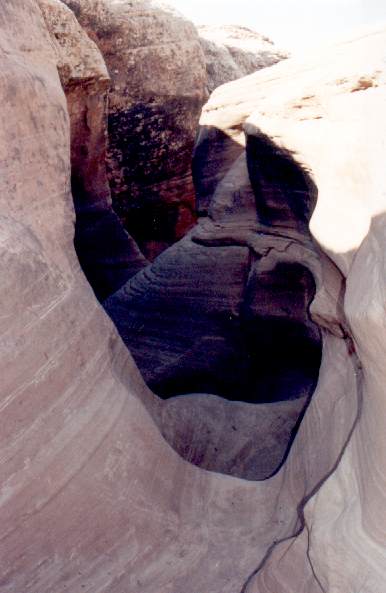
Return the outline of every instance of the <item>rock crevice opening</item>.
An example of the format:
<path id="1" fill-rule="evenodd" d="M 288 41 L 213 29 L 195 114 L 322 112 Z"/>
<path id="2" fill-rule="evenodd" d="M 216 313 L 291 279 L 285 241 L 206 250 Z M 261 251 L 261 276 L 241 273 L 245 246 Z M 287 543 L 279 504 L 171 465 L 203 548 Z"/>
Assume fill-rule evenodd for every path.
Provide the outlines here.
<path id="1" fill-rule="evenodd" d="M 385 31 L 377 31 L 300 61 L 287 60 L 268 73 L 261 72 L 222 88 L 205 108 L 195 156 L 200 222 L 186 237 L 115 284 L 115 251 L 97 261 L 110 265 L 109 278 L 99 279 L 115 315 L 125 317 L 125 294 L 135 305 L 127 335 L 144 333 L 146 349 L 170 341 L 153 370 L 162 375 L 180 360 L 202 364 L 203 358 L 237 354 L 235 331 L 223 330 L 234 325 L 267 336 L 257 359 L 269 352 L 271 331 L 261 326 L 261 320 L 284 324 L 287 338 L 294 332 L 306 358 L 321 339 L 310 322 L 317 322 L 323 336 L 323 354 L 315 390 L 305 409 L 302 397 L 257 403 L 205 393 L 187 393 L 162 399 L 148 389 L 112 323 L 99 305 L 83 275 L 73 247 L 74 216 L 70 184 L 71 165 L 80 175 L 73 185 L 78 215 L 83 212 L 108 213 L 110 207 L 103 169 L 91 180 L 92 154 L 104 160 L 102 89 L 76 67 L 87 63 L 106 76 L 79 24 L 59 0 L 15 0 L 0 4 L 1 76 L 1 264 L 3 271 L 0 358 L 1 525 L 0 586 L 2 593 L 57 593 L 87 590 L 103 593 L 209 592 L 218 593 L 320 593 L 320 587 L 333 591 L 379 593 L 386 580 L 383 509 L 385 501 L 385 337 L 384 298 L 386 291 L 384 157 L 385 121 Z M 284 146 L 303 173 L 308 170 L 320 193 L 310 227 L 321 248 L 311 241 L 307 228 L 307 191 L 296 182 L 285 205 L 286 179 L 277 182 L 263 155 L 256 170 L 244 149 L 259 154 L 262 133 L 283 151 Z M 75 7 L 106 7 L 105 0 L 67 0 Z M 196 350 L 181 316 L 187 310 L 194 321 Z M 157 312 L 159 302 L 176 334 L 167 334 L 168 325 Z M 268 199 L 263 221 L 258 211 L 260 199 Z M 120 9 L 134 6 L 130 0 L 110 4 Z M 357 83 L 370 78 L 377 81 L 370 89 Z M 166 307 L 166 292 L 180 305 Z M 67 106 L 57 72 L 58 67 L 67 96 Z M 301 384 L 311 389 L 310 377 L 303 376 Z M 282 315 L 270 315 L 273 302 Z M 115 35 L 116 29 L 106 24 L 105 31 Z M 262 177 L 264 192 L 256 191 Z"/>
<path id="2" fill-rule="evenodd" d="M 278 151 L 273 142 L 259 145 L 259 153 L 255 141 L 248 137 L 245 150 L 242 145 L 230 151 L 235 141 L 230 138 L 219 144 L 222 133 L 201 129 L 200 136 L 206 149 L 196 148 L 194 171 L 199 200 L 202 187 L 206 196 L 208 215 L 200 217 L 198 225 L 182 240 L 167 250 L 104 303 L 151 390 L 165 400 L 158 423 L 165 438 L 184 458 L 201 467 L 249 479 L 265 479 L 278 469 L 298 426 L 298 419 L 308 403 L 317 383 L 322 348 L 320 330 L 310 317 L 310 307 L 321 279 L 319 256 L 308 233 L 307 222 L 315 205 L 315 189 L 305 173 L 290 156 Z M 213 168 L 212 162 L 220 163 L 223 146 L 226 160 L 231 153 L 237 155 L 225 172 Z M 258 171 L 254 158 L 263 162 Z M 208 176 L 212 189 L 208 195 Z"/>

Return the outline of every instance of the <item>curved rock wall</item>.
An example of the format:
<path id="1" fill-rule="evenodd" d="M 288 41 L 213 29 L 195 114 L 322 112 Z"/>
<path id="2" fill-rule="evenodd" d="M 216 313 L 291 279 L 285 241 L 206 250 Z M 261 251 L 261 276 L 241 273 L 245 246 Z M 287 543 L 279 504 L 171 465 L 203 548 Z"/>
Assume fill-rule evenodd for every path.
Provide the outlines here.
<path id="1" fill-rule="evenodd" d="M 36 0 L 7 0 L 0 5 L 0 54 L 1 248 L 0 385 L 1 450 L 0 541 L 0 588 L 3 593 L 59 593 L 86 590 L 100 593 L 219 592 L 294 593 L 381 591 L 386 577 L 383 514 L 385 461 L 384 456 L 384 228 L 385 194 L 383 165 L 385 81 L 383 60 L 386 34 L 381 32 L 341 45 L 330 54 L 314 56 L 309 63 L 290 62 L 276 67 L 274 78 L 266 72 L 224 88 L 221 103 L 243 120 L 260 105 L 247 127 L 250 135 L 265 133 L 281 146 L 296 153 L 296 161 L 309 169 L 318 190 L 318 202 L 310 228 L 329 257 L 321 257 L 322 280 L 312 306 L 313 316 L 325 325 L 323 355 L 318 384 L 285 464 L 274 478 L 258 483 L 206 472 L 184 461 L 165 443 L 154 420 L 162 414 L 162 404 L 148 391 L 114 329 L 96 301 L 80 269 L 73 247 L 74 219 L 70 189 L 70 123 L 65 99 L 57 73 L 57 58 Z M 213 126 L 229 120 L 227 110 L 214 102 L 209 109 Z"/>
<path id="2" fill-rule="evenodd" d="M 0 547 L 0 586 L 3 593 L 59 593 L 86 589 L 115 593 L 125 591 L 158 592 L 164 590 L 194 592 L 208 588 L 232 593 L 268 547 L 272 539 L 291 531 L 295 511 L 289 507 L 283 514 L 282 521 L 264 534 L 256 549 L 256 534 L 261 531 L 262 518 L 250 510 L 261 507 L 266 495 L 252 483 L 206 473 L 185 462 L 166 445 L 143 403 L 155 416 L 158 404 L 141 380 L 125 348 L 96 301 L 80 269 L 73 247 L 74 217 L 70 187 L 70 124 L 66 103 L 56 70 L 57 60 L 40 11 L 34 0 L 13 0 L 0 6 L 1 48 L 1 164 L 1 264 L 3 281 L 1 288 L 1 477 L 0 519 L 2 527 Z M 269 497 L 272 515 L 275 486 Z"/>
<path id="3" fill-rule="evenodd" d="M 381 155 L 386 129 L 383 107 L 386 95 L 386 74 L 383 56 L 386 48 L 386 33 L 379 30 L 313 57 L 315 71 L 311 74 L 303 63 L 294 64 L 293 72 L 296 76 L 296 85 L 288 85 L 279 111 L 273 101 L 275 81 L 267 81 L 266 87 L 271 87 L 269 102 L 263 100 L 247 125 L 248 133 L 267 134 L 280 146 L 284 146 L 294 154 L 297 161 L 310 170 L 318 191 L 318 203 L 311 222 L 311 232 L 345 278 L 343 305 L 348 331 L 354 341 L 350 350 L 359 360 L 357 368 L 358 386 L 356 400 L 357 416 L 346 446 L 342 449 L 339 463 L 330 478 L 306 504 L 303 513 L 303 531 L 295 541 L 283 542 L 274 552 L 263 569 L 245 590 L 251 593 L 328 591 L 335 593 L 342 591 L 375 593 L 382 588 L 386 573 L 386 553 L 383 535 L 385 524 L 378 511 L 383 506 L 385 470 L 384 443 L 385 410 L 384 401 L 384 351 L 385 347 L 384 318 L 384 266 L 385 180 Z M 297 569 L 302 563 L 307 567 L 308 575 Z M 314 76 L 318 76 L 318 91 L 314 85 Z"/>

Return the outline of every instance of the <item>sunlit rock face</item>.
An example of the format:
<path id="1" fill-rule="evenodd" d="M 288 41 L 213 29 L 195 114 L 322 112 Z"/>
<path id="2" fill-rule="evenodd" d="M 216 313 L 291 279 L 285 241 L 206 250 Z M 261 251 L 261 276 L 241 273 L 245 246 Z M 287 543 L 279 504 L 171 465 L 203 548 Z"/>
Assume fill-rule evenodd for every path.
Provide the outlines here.
<path id="1" fill-rule="evenodd" d="M 209 93 L 224 83 L 237 79 L 261 69 L 272 65 L 288 57 L 287 53 L 277 48 L 270 39 L 246 27 L 234 25 L 203 25 L 198 27 L 201 43 L 205 56 L 208 79 L 207 85 Z"/>
<path id="2" fill-rule="evenodd" d="M 357 415 L 338 463 L 330 477 L 304 505 L 298 538 L 283 542 L 275 548 L 262 569 L 252 577 L 245 591 L 249 593 L 288 593 L 295 590 L 304 593 L 323 591 L 376 592 L 382 588 L 386 573 L 386 553 L 384 537 L 385 523 L 377 511 L 384 505 L 386 465 L 384 442 L 386 417 L 384 356 L 386 343 L 384 306 L 385 290 L 385 235 L 386 185 L 382 153 L 386 129 L 386 120 L 384 112 L 386 74 L 385 69 L 386 33 L 379 30 L 313 55 L 311 71 L 299 62 L 288 68 L 277 67 L 276 74 L 283 85 L 280 100 L 275 91 L 276 81 L 260 78 L 264 96 L 256 89 L 257 110 L 251 115 L 246 125 L 247 134 L 270 137 L 281 150 L 284 146 L 311 175 L 317 191 L 317 205 L 310 223 L 311 233 L 345 279 L 341 294 L 345 320 L 345 330 L 352 338 L 351 355 L 357 357 L 357 393 L 351 404 Z M 311 307 L 318 316 L 319 303 L 317 298 Z M 347 420 L 340 416 L 341 427 Z"/>
<path id="3" fill-rule="evenodd" d="M 115 210 L 146 256 L 152 258 L 185 234 L 195 221 L 195 203 L 191 172 L 191 157 L 197 125 L 202 106 L 207 97 L 204 57 L 194 25 L 172 9 L 148 0 L 115 2 L 108 0 L 65 0 L 65 4 L 72 9 L 82 26 L 99 47 L 111 78 L 108 113 L 108 176 Z"/>
<path id="4" fill-rule="evenodd" d="M 313 272 L 317 290 L 309 309 L 323 330 L 323 353 L 318 383 L 285 463 L 275 477 L 259 483 L 203 470 L 183 460 L 165 441 L 160 430 L 169 430 L 174 413 L 169 400 L 160 401 L 146 387 L 116 331 L 97 302 L 82 273 L 73 246 L 75 216 L 72 205 L 70 117 L 57 69 L 60 64 L 41 10 L 35 0 L 11 0 L 0 4 L 0 152 L 0 260 L 1 272 L 0 356 L 1 482 L 0 511 L 0 588 L 3 593 L 58 593 L 88 590 L 94 593 L 196 593 L 201 590 L 216 593 L 316 593 L 324 589 L 333 593 L 380 593 L 386 581 L 384 531 L 385 418 L 384 237 L 385 187 L 383 153 L 385 131 L 385 33 L 371 34 L 301 61 L 276 66 L 274 79 L 264 72 L 224 88 L 209 109 L 212 125 L 220 129 L 238 103 L 240 125 L 254 112 L 247 126 L 248 136 L 268 137 L 308 172 L 319 194 L 309 228 L 319 243 L 320 276 Z M 200 229 L 197 245 L 213 242 L 213 230 Z M 239 427 L 240 408 L 223 415 Z M 307 266 L 297 243 L 286 249 L 298 253 L 297 264 Z M 228 228 L 220 239 L 229 243 Z"/>

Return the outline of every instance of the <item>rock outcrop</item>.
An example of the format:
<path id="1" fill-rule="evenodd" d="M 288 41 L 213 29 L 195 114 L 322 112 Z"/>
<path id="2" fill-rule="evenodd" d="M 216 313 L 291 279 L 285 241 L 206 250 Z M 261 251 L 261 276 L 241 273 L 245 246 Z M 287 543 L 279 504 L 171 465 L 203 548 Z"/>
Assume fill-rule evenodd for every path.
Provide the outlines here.
<path id="1" fill-rule="evenodd" d="M 133 275 L 148 264 L 133 240 L 124 229 L 112 207 L 111 196 L 106 169 L 107 133 L 107 100 L 111 81 L 101 54 L 97 47 L 81 27 L 72 12 L 60 0 L 38 0 L 52 42 L 62 86 L 66 96 L 71 128 L 71 171 L 72 191 L 76 214 L 76 225 L 75 244 L 78 256 L 83 269 L 98 298 L 102 300 L 117 290 Z"/>
<path id="2" fill-rule="evenodd" d="M 288 54 L 281 50 L 277 49 L 270 39 L 246 27 L 234 25 L 203 25 L 198 27 L 201 43 L 205 56 L 208 79 L 207 86 L 210 93 L 219 86 L 230 81 L 240 78 L 263 68 L 271 66 L 288 57 Z"/>
<path id="3" fill-rule="evenodd" d="M 162 438 L 159 425 L 174 413 L 147 389 L 131 358 L 85 280 L 73 248 L 74 216 L 71 193 L 70 124 L 66 100 L 57 72 L 58 57 L 36 0 L 11 0 L 0 4 L 0 154 L 1 308 L 0 407 L 1 429 L 0 584 L 1 593 L 58 593 L 88 590 L 94 593 L 194 593 L 205 591 L 216 593 L 319 593 L 322 589 L 331 593 L 380 593 L 386 579 L 385 506 L 385 321 L 385 228 L 386 194 L 383 153 L 386 124 L 384 114 L 386 32 L 376 32 L 300 61 L 291 60 L 236 83 L 231 83 L 215 96 L 204 117 L 212 129 L 228 131 L 227 121 L 245 124 L 255 160 L 261 151 L 266 164 L 269 149 L 279 172 L 289 163 L 299 171 L 291 180 L 313 179 L 312 193 L 318 201 L 309 226 L 323 253 L 317 254 L 321 268 L 311 309 L 313 318 L 324 328 L 323 356 L 317 386 L 282 469 L 271 479 L 257 483 L 200 469 L 182 459 Z M 213 223 L 216 229 L 200 229 L 200 246 L 224 226 Z M 261 176 L 269 196 L 275 185 L 269 174 L 265 165 Z M 226 181 L 223 170 L 210 173 L 216 186 Z M 279 231 L 282 212 L 267 208 Z M 255 167 L 248 177 L 259 188 Z M 229 242 L 230 224 L 220 241 Z M 230 158 L 229 145 L 224 142 L 226 160 Z M 295 224 L 291 232 L 305 235 Z"/>
<path id="4" fill-rule="evenodd" d="M 195 222 L 195 203 L 191 172 L 191 156 L 200 112 L 207 95 L 205 90 L 206 76 L 204 57 L 194 25 L 172 9 L 148 0 L 113 2 L 106 0 L 65 0 L 65 4 L 71 8 L 82 26 L 99 48 L 105 60 L 112 84 L 109 96 L 108 129 L 109 140 L 107 153 L 108 173 L 114 209 L 139 245 L 145 255 L 151 258 L 183 236 Z"/>
<path id="5" fill-rule="evenodd" d="M 171 444 L 200 466 L 230 473 L 249 479 L 265 478 L 277 469 L 286 452 L 292 431 L 317 382 L 321 353 L 319 330 L 309 317 L 309 306 L 315 294 L 315 281 L 321 285 L 321 269 L 317 251 L 306 231 L 304 220 L 297 217 L 298 212 L 284 211 L 283 226 L 276 231 L 258 222 L 259 209 L 256 205 L 244 157 L 239 157 L 224 181 L 220 182 L 212 198 L 210 213 L 190 234 L 158 257 L 153 264 L 135 276 L 104 304 L 132 354 L 146 382 L 155 393 L 165 398 L 193 392 L 214 394 L 239 403 L 233 406 L 233 414 L 239 407 L 241 419 L 232 425 L 243 437 L 237 439 L 239 447 L 227 447 L 232 423 L 222 422 L 226 407 L 219 398 L 179 397 L 171 404 L 175 418 L 182 417 L 172 425 L 183 427 L 183 433 L 200 435 L 199 444 L 175 442 L 170 430 L 161 430 Z M 269 402 L 272 451 L 260 428 L 267 412 L 261 402 Z M 275 192 L 289 202 L 298 188 L 276 183 Z M 295 399 L 287 405 L 288 421 L 274 422 L 272 418 L 285 417 L 283 404 L 276 403 Z M 300 210 L 306 220 L 311 206 L 307 203 Z M 217 428 L 210 427 L 209 416 L 217 418 Z M 198 454 L 207 445 L 206 455 Z M 208 446 L 214 438 L 217 443 L 212 447 Z"/>

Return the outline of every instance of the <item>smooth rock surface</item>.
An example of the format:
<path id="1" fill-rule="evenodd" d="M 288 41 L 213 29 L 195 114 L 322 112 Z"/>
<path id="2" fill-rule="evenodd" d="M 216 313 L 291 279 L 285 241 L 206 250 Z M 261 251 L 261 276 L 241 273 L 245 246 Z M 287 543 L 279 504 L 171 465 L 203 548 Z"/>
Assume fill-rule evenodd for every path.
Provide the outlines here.
<path id="1" fill-rule="evenodd" d="M 204 57 L 194 25 L 170 7 L 146 0 L 112 2 L 108 0 L 65 0 L 82 26 L 98 46 L 105 60 L 112 83 L 109 96 L 108 133 L 108 174 L 115 210 L 146 256 L 151 258 L 183 236 L 195 221 L 195 200 L 191 174 L 191 158 L 197 125 L 202 106 L 207 97 Z"/>
<path id="2" fill-rule="evenodd" d="M 332 593 L 365 591 L 376 593 L 384 587 L 386 573 L 385 524 L 379 510 L 384 504 L 386 466 L 385 449 L 385 368 L 383 363 L 386 343 L 384 314 L 385 276 L 384 239 L 386 200 L 386 184 L 382 155 L 386 130 L 384 107 L 386 96 L 386 73 L 385 68 L 386 34 L 384 30 L 375 31 L 314 56 L 315 69 L 311 73 L 304 64 L 296 64 L 296 85 L 287 84 L 281 109 L 277 110 L 274 98 L 274 80 L 266 82 L 272 93 L 270 101 L 261 102 L 247 125 L 249 133 L 266 134 L 293 153 L 296 159 L 311 171 L 318 191 L 317 206 L 311 221 L 311 230 L 321 246 L 346 278 L 344 309 L 349 332 L 353 337 L 355 349 L 360 362 L 357 419 L 336 471 L 304 508 L 304 529 L 297 540 L 282 543 L 247 589 L 248 593 L 328 591 Z M 306 570 L 299 571 L 302 558 Z M 290 567 L 297 567 L 296 573 Z"/>
<path id="3" fill-rule="evenodd" d="M 270 39 L 246 27 L 235 25 L 203 25 L 198 27 L 201 43 L 205 56 L 208 79 L 207 86 L 210 93 L 219 86 L 230 81 L 240 78 L 263 68 L 271 66 L 288 57 L 287 53 L 276 48 Z"/>
<path id="4" fill-rule="evenodd" d="M 318 384 L 283 469 L 270 480 L 255 483 L 202 470 L 182 460 L 162 438 L 155 420 L 161 417 L 163 404 L 149 392 L 110 322 L 98 304 L 81 271 L 73 248 L 74 218 L 70 188 L 70 124 L 65 97 L 57 73 L 57 57 L 36 0 L 7 0 L 0 5 L 0 156 L 1 315 L 0 400 L 1 489 L 0 504 L 0 586 L 2 593 L 55 593 L 89 591 L 93 593 L 236 593 L 318 593 L 323 589 L 332 593 L 380 593 L 386 579 L 384 524 L 385 429 L 384 364 L 386 339 L 384 321 L 385 267 L 385 190 L 383 150 L 386 135 L 384 65 L 386 34 L 382 32 L 336 46 L 328 53 L 274 67 L 276 80 L 262 72 L 246 82 L 223 88 L 222 106 L 240 100 L 246 85 L 250 92 L 240 108 L 247 118 L 257 107 L 245 102 L 266 96 L 266 118 L 260 113 L 253 116 L 249 133 L 259 135 L 256 126 L 289 150 L 296 150 L 298 162 L 308 168 L 319 191 L 311 228 L 321 245 L 335 261 L 321 259 L 322 276 L 315 298 L 318 319 L 325 323 L 323 355 Z M 313 108 L 286 126 L 284 114 L 312 91 L 324 117 Z M 345 323 L 354 340 L 337 336 Z M 279 99 L 277 88 L 286 89 L 290 97 Z M 347 291 L 340 280 L 347 275 Z"/>
<path id="5" fill-rule="evenodd" d="M 88 590 L 95 592 L 194 591 L 208 587 L 232 591 L 255 562 L 256 551 L 251 549 L 261 522 L 248 516 L 248 510 L 263 503 L 254 485 L 204 472 L 185 462 L 165 443 L 143 403 L 155 414 L 158 403 L 144 385 L 127 352 L 95 298 L 82 273 L 73 248 L 74 218 L 70 188 L 70 125 L 65 98 L 57 73 L 57 59 L 40 10 L 34 0 L 13 0 L 0 5 L 1 48 L 0 90 L 3 107 L 0 114 L 1 145 L 1 278 L 1 377 L 0 396 L 1 408 L 0 586 L 2 593 L 58 593 Z M 294 519 L 291 510 L 274 532 L 286 533 Z M 272 535 L 264 536 L 261 551 L 267 548 Z M 233 543 L 224 542 L 224 531 L 232 536 Z"/>
<path id="6" fill-rule="evenodd" d="M 307 403 L 307 397 L 303 396 L 293 400 L 258 405 L 244 402 L 229 401 L 211 394 L 190 394 L 171 398 L 164 402 L 159 423 L 160 430 L 165 439 L 182 458 L 201 468 L 249 480 L 263 480 L 274 474 L 285 460 L 296 431 L 299 418 Z"/>

